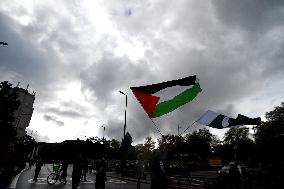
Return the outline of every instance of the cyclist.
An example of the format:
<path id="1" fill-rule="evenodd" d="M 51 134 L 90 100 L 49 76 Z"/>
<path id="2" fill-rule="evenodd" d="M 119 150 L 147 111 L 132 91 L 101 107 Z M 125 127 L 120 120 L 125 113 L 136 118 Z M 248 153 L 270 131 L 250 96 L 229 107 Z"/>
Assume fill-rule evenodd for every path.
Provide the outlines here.
<path id="1" fill-rule="evenodd" d="M 57 174 L 59 174 L 61 165 L 56 162 L 53 164 L 53 172 Z"/>

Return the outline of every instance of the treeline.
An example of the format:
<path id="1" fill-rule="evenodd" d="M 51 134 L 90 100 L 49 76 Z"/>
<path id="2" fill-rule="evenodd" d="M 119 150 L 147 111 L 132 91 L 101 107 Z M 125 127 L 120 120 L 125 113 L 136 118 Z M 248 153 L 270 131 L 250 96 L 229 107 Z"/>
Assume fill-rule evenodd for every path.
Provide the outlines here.
<path id="1" fill-rule="evenodd" d="M 113 159 L 120 159 L 123 153 L 129 161 L 137 159 L 146 160 L 151 159 L 154 151 L 158 151 L 163 156 L 165 160 L 173 160 L 193 162 L 201 162 L 205 160 L 209 157 L 220 157 L 224 165 L 231 161 L 240 161 L 249 164 L 254 165 L 274 163 L 280 163 L 284 161 L 284 156 L 281 152 L 281 148 L 284 144 L 284 103 L 281 103 L 281 106 L 277 106 L 274 110 L 266 113 L 266 117 L 267 121 L 258 126 L 253 127 L 254 133 L 250 132 L 248 127 L 235 128 L 231 128 L 226 132 L 223 140 L 218 139 L 218 137 L 210 133 L 208 129 L 201 129 L 188 134 L 184 136 L 174 135 L 165 135 L 158 139 L 158 148 L 155 148 L 155 141 L 150 137 L 146 137 L 144 144 L 132 145 L 132 141 L 127 141 L 123 144 L 115 139 L 109 140 L 98 138 L 90 138 L 85 141 L 78 140 L 52 144 L 41 144 L 40 153 L 43 157 L 59 159 L 73 157 L 79 152 L 92 159 L 102 158 Z"/>

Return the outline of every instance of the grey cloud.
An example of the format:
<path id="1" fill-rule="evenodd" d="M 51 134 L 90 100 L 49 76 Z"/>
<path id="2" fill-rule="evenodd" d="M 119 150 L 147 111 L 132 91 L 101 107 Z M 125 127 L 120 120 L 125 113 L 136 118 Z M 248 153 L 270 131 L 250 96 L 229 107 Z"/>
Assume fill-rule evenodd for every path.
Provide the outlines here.
<path id="1" fill-rule="evenodd" d="M 59 126 L 64 126 L 64 122 L 59 120 L 56 116 L 48 115 L 44 115 L 43 117 L 46 121 L 50 121 L 56 123 L 58 127 Z"/>
<path id="2" fill-rule="evenodd" d="M 219 19 L 225 23 L 231 26 L 239 26 L 246 30 L 248 30 L 251 32 L 257 33 L 261 32 L 266 31 L 280 24 L 283 25 L 283 19 L 281 19 L 284 14 L 282 10 L 284 6 L 284 2 L 281 0 L 273 0 L 269 1 L 263 0 L 256 0 L 236 1 L 219 0 L 217 1 L 211 2 L 216 9 L 216 13 Z"/>
<path id="3" fill-rule="evenodd" d="M 244 109 L 238 105 L 243 101 L 255 96 L 265 90 L 265 85 L 273 85 L 274 78 L 284 79 L 283 49 L 284 43 L 283 28 L 283 1 L 274 0 L 270 1 L 262 0 L 232 1 L 223 0 L 213 1 L 201 1 L 191 0 L 178 3 L 161 1 L 132 1 L 125 4 L 120 1 L 112 1 L 104 2 L 103 6 L 114 25 L 123 39 L 130 43 L 136 40 L 144 45 L 145 49 L 144 57 L 136 61 L 132 61 L 126 56 L 116 56 L 113 50 L 120 45 L 116 37 L 109 34 L 100 37 L 95 31 L 89 36 L 80 30 L 92 24 L 79 9 L 81 5 L 73 2 L 66 5 L 72 19 L 67 15 L 59 16 L 53 8 L 48 6 L 38 7 L 35 12 L 35 23 L 24 27 L 20 27 L 6 15 L 0 14 L 0 37 L 8 40 L 9 48 L 1 48 L 0 55 L 2 61 L 0 71 L 6 73 L 5 78 L 19 78 L 32 84 L 41 95 L 50 95 L 60 87 L 73 79 L 81 81 L 83 92 L 90 103 L 108 116 L 106 135 L 112 137 L 120 139 L 123 131 L 123 115 L 124 101 L 119 101 L 116 95 L 120 89 L 128 93 L 129 105 L 127 111 L 127 130 L 133 135 L 136 140 L 141 140 L 146 136 L 153 134 L 159 136 L 157 131 L 129 89 L 130 86 L 137 86 L 175 79 L 191 75 L 198 75 L 203 91 L 191 102 L 173 112 L 155 120 L 157 125 L 163 134 L 176 133 L 178 123 L 185 127 L 191 124 L 208 109 L 234 117 Z M 60 107 L 46 107 L 46 113 L 71 117 L 83 117 L 87 115 L 85 108 L 73 102 L 62 102 Z M 121 105 L 121 116 L 110 114 L 107 109 L 114 106 L 116 112 Z M 191 132 L 201 126 L 192 126 L 188 132 Z M 50 121 L 57 120 L 53 117 L 44 117 Z M 40 38 L 39 45 L 32 42 Z M 41 97 L 36 100 L 47 100 Z M 81 31 L 76 33 L 75 28 Z"/>

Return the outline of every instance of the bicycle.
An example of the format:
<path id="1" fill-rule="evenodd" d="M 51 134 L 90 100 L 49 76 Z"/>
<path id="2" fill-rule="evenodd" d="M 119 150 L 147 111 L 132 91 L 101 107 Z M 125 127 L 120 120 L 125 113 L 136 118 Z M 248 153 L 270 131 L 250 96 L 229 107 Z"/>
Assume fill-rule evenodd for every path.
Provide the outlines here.
<path id="1" fill-rule="evenodd" d="M 59 179 L 60 183 L 66 184 L 66 178 L 62 178 L 60 174 L 58 173 L 53 172 L 53 173 L 50 174 L 47 178 L 47 183 L 50 185 L 52 185 L 55 184 Z"/>
<path id="2" fill-rule="evenodd" d="M 50 185 L 52 185 L 55 184 L 59 179 L 60 183 L 66 184 L 66 177 L 63 178 L 61 175 L 60 166 L 61 165 L 55 164 L 53 166 L 53 171 L 47 178 L 47 183 Z"/>

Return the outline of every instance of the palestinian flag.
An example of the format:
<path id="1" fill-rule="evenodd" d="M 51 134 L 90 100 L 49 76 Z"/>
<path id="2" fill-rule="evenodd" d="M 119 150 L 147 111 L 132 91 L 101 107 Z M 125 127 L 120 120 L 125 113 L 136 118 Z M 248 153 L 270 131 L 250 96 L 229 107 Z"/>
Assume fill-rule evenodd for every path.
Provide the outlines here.
<path id="1" fill-rule="evenodd" d="M 150 118 L 154 118 L 159 117 L 170 112 L 191 101 L 196 97 L 201 90 L 200 86 L 197 80 L 196 76 L 191 76 L 176 80 L 168 81 L 156 84 L 149 85 L 137 87 L 132 87 L 130 88 L 135 96 L 143 107 Z"/>
<path id="2" fill-rule="evenodd" d="M 231 121 L 232 123 L 234 119 L 231 118 L 221 114 L 214 112 L 210 110 L 209 110 L 199 118 L 196 122 L 211 127 L 219 129 L 225 128 L 231 126 Z"/>

